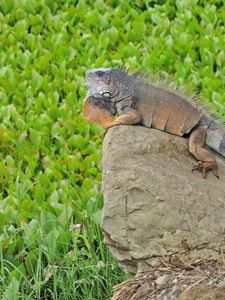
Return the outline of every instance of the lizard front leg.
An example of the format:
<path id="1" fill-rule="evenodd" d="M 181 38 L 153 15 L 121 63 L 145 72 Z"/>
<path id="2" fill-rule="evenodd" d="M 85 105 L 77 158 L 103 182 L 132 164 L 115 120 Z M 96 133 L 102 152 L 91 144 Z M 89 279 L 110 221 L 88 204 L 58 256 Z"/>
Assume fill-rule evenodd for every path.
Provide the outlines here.
<path id="1" fill-rule="evenodd" d="M 110 102 L 107 103 L 109 107 L 105 107 L 104 105 L 100 106 L 99 107 L 100 103 L 96 104 L 96 99 L 93 97 L 87 97 L 84 104 L 83 112 L 85 119 L 95 124 L 103 126 L 107 128 L 103 135 L 104 136 L 109 128 L 118 125 L 131 125 L 135 124 L 140 123 L 141 119 L 142 119 L 141 114 L 140 112 L 130 107 L 123 107 L 118 109 L 118 112 L 119 116 L 117 117 L 110 111 L 113 110 L 111 106 L 109 106 Z"/>
<path id="2" fill-rule="evenodd" d="M 189 150 L 195 157 L 195 158 L 200 161 L 193 167 L 192 171 L 197 170 L 202 171 L 203 173 L 203 177 L 206 178 L 206 175 L 208 171 L 212 170 L 216 177 L 219 178 L 217 171 L 217 163 L 214 156 L 206 149 L 205 150 L 204 146 L 206 135 L 206 129 L 202 128 L 198 128 L 191 133 L 189 140 Z"/>
<path id="3" fill-rule="evenodd" d="M 140 123 L 142 119 L 140 112 L 132 108 L 128 107 L 127 108 L 123 108 L 123 110 L 120 110 L 119 113 L 121 113 L 118 117 L 114 118 L 108 125 L 106 130 L 105 130 L 103 135 L 104 137 L 109 128 L 118 125 L 132 125 Z"/>
<path id="4" fill-rule="evenodd" d="M 128 109 L 123 111 L 122 114 L 115 118 L 114 119 L 109 125 L 108 127 L 111 127 L 117 125 L 132 125 L 140 123 L 142 119 L 141 113 L 138 111 L 132 108 L 130 108 Z"/>

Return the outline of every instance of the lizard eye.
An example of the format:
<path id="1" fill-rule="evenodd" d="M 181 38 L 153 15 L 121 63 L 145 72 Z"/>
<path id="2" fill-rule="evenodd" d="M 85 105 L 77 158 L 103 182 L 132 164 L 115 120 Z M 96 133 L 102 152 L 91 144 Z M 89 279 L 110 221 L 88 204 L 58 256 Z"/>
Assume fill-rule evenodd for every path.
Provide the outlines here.
<path id="1" fill-rule="evenodd" d="M 97 71 L 96 74 L 98 77 L 102 77 L 104 74 L 104 72 L 102 71 Z"/>
<path id="2" fill-rule="evenodd" d="M 110 98 L 111 97 L 111 93 L 109 92 L 104 92 L 103 91 L 102 96 L 106 98 Z"/>

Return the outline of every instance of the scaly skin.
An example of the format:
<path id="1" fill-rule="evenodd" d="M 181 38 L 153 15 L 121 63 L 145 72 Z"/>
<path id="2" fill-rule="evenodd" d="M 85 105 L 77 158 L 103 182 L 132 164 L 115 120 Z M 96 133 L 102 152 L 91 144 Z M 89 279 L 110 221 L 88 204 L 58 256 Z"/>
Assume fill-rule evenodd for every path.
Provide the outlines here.
<path id="1" fill-rule="evenodd" d="M 110 111 L 104 108 L 99 107 L 94 104 L 91 97 L 90 97 L 86 99 L 86 100 L 83 107 L 83 112 L 85 119 L 86 119 L 90 122 L 103 126 L 107 128 L 111 127 L 114 121 L 114 117 L 110 112 Z"/>
<path id="2" fill-rule="evenodd" d="M 84 105 L 84 117 L 89 121 L 102 126 L 109 128 L 118 125 L 132 125 L 140 123 L 142 121 L 142 117 L 141 112 L 137 111 L 138 110 L 129 111 L 129 108 L 126 113 L 122 114 L 118 117 L 114 117 L 107 109 L 100 108 L 95 105 L 91 100 L 87 98 Z M 219 178 L 217 171 L 217 165 L 216 161 L 214 157 L 208 150 L 203 148 L 205 140 L 206 130 L 203 128 L 198 128 L 191 133 L 189 140 L 189 151 L 200 161 L 193 167 L 192 171 L 198 170 L 203 172 L 203 177 L 205 178 L 208 171 L 212 170 L 217 178 Z M 177 135 L 182 135 L 180 131 L 180 126 L 175 126 L 182 124 L 178 122 L 173 126 L 169 127 L 171 131 L 170 132 Z M 165 119 L 161 119 L 159 118 L 155 124 L 154 128 L 158 129 L 163 130 L 165 126 Z"/>
<path id="3" fill-rule="evenodd" d="M 205 179 L 207 171 L 212 171 L 218 179 L 217 164 L 215 159 L 211 152 L 204 148 L 206 138 L 207 130 L 210 130 L 213 138 L 210 145 L 217 150 L 224 142 L 222 139 L 225 132 L 220 128 L 212 126 L 213 121 L 209 119 L 190 103 L 181 96 L 168 90 L 154 86 L 145 82 L 143 83 L 134 77 L 130 76 L 123 71 L 115 69 L 98 69 L 87 72 L 87 82 L 89 93 L 84 105 L 84 115 L 87 120 L 107 128 L 117 125 L 130 125 L 139 124 L 146 127 L 151 127 L 176 135 L 189 137 L 189 150 L 199 162 L 193 167 L 192 171 L 197 170 L 201 171 Z"/>
<path id="4" fill-rule="evenodd" d="M 200 161 L 193 167 L 192 171 L 197 170 L 202 171 L 203 173 L 204 178 L 206 178 L 206 175 L 208 171 L 212 170 L 216 177 L 219 178 L 217 171 L 217 164 L 215 159 L 213 155 L 206 149 L 204 147 L 206 135 L 206 129 L 202 128 L 198 128 L 192 132 L 189 139 L 189 150 L 195 157 L 195 158 Z"/>

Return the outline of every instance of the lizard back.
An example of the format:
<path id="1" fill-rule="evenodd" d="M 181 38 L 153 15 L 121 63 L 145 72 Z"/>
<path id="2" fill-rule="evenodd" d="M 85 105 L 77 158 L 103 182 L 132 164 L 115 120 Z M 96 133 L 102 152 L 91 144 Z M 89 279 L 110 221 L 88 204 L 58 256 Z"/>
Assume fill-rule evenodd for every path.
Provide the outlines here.
<path id="1" fill-rule="evenodd" d="M 180 96 L 174 93 L 155 86 L 149 84 L 145 85 L 146 84 L 137 86 L 137 92 L 139 95 L 140 100 L 139 103 L 139 109 L 141 110 L 143 119 L 142 121 L 142 125 L 148 127 L 156 128 L 169 133 L 181 136 L 188 133 L 197 125 L 201 118 L 201 113 L 190 103 L 186 101 Z"/>

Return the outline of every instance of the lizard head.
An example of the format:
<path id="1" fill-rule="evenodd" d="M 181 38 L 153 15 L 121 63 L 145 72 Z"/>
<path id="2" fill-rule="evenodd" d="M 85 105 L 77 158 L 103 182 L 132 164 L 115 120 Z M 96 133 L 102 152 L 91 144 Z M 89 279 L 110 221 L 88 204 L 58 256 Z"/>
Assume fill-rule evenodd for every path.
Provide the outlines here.
<path id="1" fill-rule="evenodd" d="M 101 100 L 108 101 L 115 103 L 130 97 L 134 95 L 134 87 L 131 76 L 124 71 L 120 69 L 106 68 L 97 68 L 99 69 L 94 69 L 87 71 L 86 76 L 86 83 L 88 91 L 88 96 L 91 96 Z"/>

